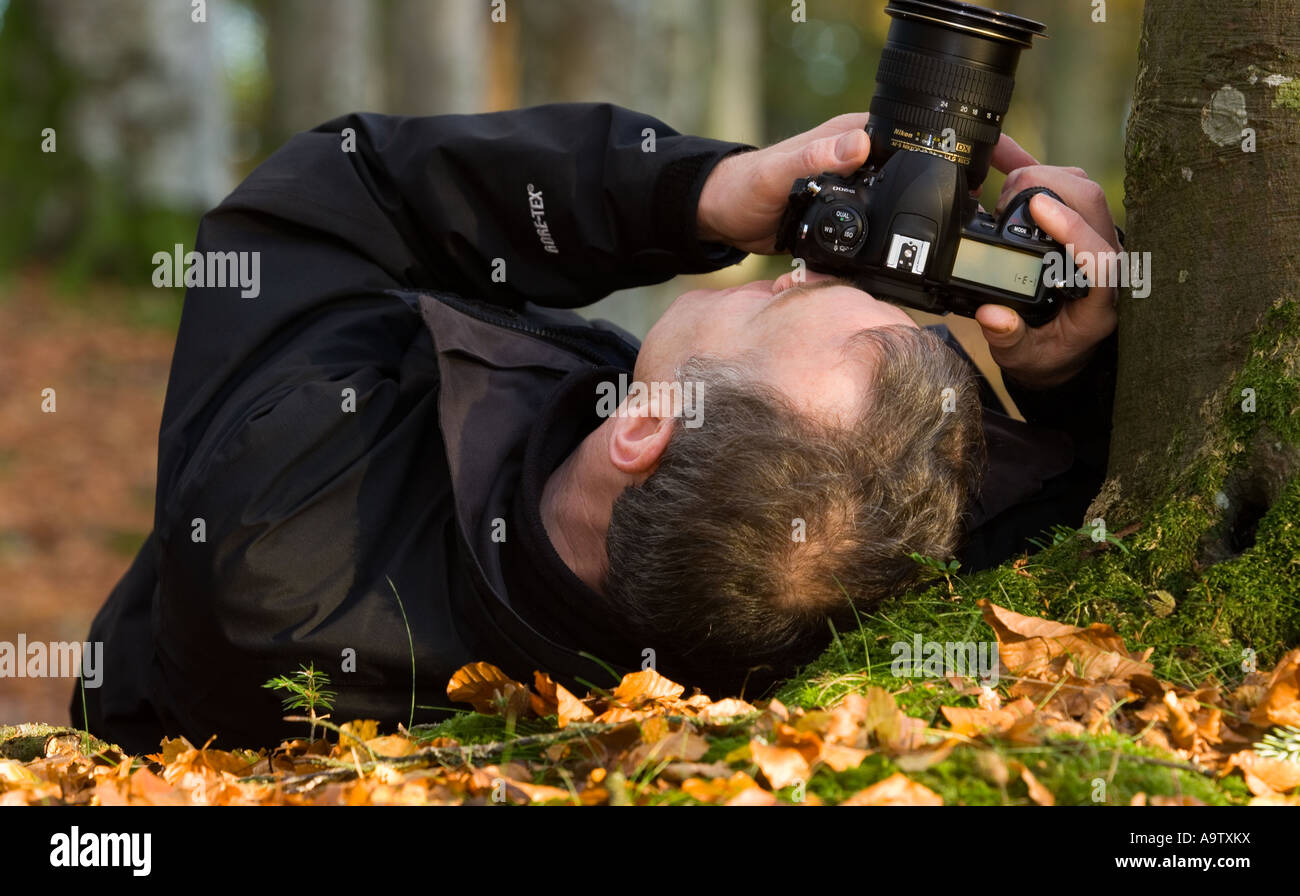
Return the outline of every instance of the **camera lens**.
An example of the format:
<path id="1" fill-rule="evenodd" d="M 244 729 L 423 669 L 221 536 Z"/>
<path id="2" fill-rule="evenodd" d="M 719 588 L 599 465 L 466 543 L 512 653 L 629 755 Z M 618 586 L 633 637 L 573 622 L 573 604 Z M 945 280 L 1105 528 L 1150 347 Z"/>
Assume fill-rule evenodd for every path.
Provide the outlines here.
<path id="1" fill-rule="evenodd" d="M 872 157 L 867 164 L 879 167 L 898 149 L 936 154 L 967 168 L 967 185 L 973 190 L 983 183 L 1010 102 L 1020 50 L 1031 46 L 1032 37 L 1045 35 L 1046 25 L 1032 20 L 953 0 L 889 0 L 885 12 L 893 18 L 877 71 L 867 130 L 872 139 Z"/>

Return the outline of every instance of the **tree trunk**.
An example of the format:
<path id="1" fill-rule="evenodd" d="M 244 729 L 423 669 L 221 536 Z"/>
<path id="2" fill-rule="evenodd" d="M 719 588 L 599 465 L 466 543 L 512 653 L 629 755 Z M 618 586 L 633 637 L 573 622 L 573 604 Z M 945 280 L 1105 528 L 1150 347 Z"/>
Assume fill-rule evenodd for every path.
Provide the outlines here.
<path id="1" fill-rule="evenodd" d="M 386 28 L 388 40 L 386 112 L 407 115 L 430 115 L 450 113 L 471 113 L 483 111 L 487 95 L 487 79 L 484 74 L 490 9 L 486 4 L 465 3 L 460 0 L 393 0 L 388 10 Z"/>
<path id="2" fill-rule="evenodd" d="M 548 0 L 544 3 L 517 4 L 522 24 L 522 104 L 555 101 L 608 101 L 652 115 L 683 133 L 709 133 L 708 84 L 714 50 L 714 29 L 724 24 L 715 19 L 715 4 L 701 4 L 694 0 L 662 0 L 600 4 L 597 12 L 587 0 Z M 586 316 L 610 319 L 642 337 L 680 290 L 668 284 L 618 292 L 582 311 Z M 733 139 L 731 132 L 717 134 Z"/>
<path id="3" fill-rule="evenodd" d="M 1198 563 L 1214 562 L 1241 552 L 1253 542 L 1255 524 L 1296 481 L 1300 451 L 1300 318 L 1295 301 L 1300 292 L 1296 231 L 1300 221 L 1300 6 L 1293 0 L 1148 0 L 1144 11 L 1139 71 L 1126 145 L 1127 250 L 1150 253 L 1150 294 L 1141 298 L 1121 289 L 1119 377 L 1108 479 L 1088 518 L 1102 517 L 1111 531 L 1143 520 L 1171 501 L 1192 501 L 1211 524 L 1199 550 Z"/>
<path id="4" fill-rule="evenodd" d="M 267 25 L 267 50 L 272 91 L 266 141 L 272 150 L 299 131 L 307 130 L 340 115 L 356 111 L 372 111 L 381 104 L 382 78 L 377 64 L 378 8 L 361 0 L 271 0 L 263 3 Z"/>

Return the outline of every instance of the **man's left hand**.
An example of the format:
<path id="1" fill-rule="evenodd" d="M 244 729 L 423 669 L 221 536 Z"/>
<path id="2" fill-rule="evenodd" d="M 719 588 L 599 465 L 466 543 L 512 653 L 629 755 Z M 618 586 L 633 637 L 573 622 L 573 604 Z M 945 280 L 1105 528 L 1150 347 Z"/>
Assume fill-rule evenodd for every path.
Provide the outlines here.
<path id="1" fill-rule="evenodd" d="M 1067 302 L 1055 319 L 1039 328 L 1030 328 L 1013 309 L 999 305 L 984 305 L 975 312 L 993 357 L 1007 378 L 1028 388 L 1045 389 L 1064 383 L 1084 369 L 1096 346 L 1117 328 L 1116 285 L 1095 285 L 1083 298 Z M 994 150 L 992 166 L 1008 174 L 996 207 L 999 211 L 1019 192 L 1033 186 L 1046 186 L 1062 198 L 1064 205 L 1043 194 L 1032 196 L 1029 209 L 1037 224 L 1064 247 L 1073 244 L 1075 252 L 1103 253 L 1121 250 L 1117 233 L 1103 190 L 1080 169 L 1043 166 L 1004 134 Z"/>

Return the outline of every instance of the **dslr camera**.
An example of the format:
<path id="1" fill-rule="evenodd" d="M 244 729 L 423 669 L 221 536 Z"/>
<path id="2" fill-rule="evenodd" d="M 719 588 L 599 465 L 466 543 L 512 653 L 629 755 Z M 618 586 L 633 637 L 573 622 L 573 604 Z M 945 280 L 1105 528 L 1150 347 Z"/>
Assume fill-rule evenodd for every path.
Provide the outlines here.
<path id="1" fill-rule="evenodd" d="M 1028 209 L 1032 194 L 1051 191 L 1041 187 L 1023 190 L 995 217 L 982 210 L 971 192 L 983 183 L 1009 107 L 1020 50 L 1047 31 L 1043 23 L 953 0 L 889 0 L 884 11 L 893 18 L 878 66 L 866 130 L 871 138 L 871 153 L 865 165 L 847 178 L 828 173 L 795 181 L 778 233 L 777 248 L 804 260 L 811 269 L 841 276 L 877 297 L 933 313 L 972 316 L 982 304 L 1001 304 L 1015 309 L 1031 327 L 1053 320 L 1065 302 L 1087 292 L 1071 283 L 1049 282 L 1046 256 L 1066 250 L 1037 226 Z"/>

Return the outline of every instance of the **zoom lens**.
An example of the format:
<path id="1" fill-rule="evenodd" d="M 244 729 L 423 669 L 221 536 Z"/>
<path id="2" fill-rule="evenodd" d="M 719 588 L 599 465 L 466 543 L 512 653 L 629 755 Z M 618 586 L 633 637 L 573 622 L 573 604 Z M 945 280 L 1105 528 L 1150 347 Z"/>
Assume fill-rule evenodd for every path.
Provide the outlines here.
<path id="1" fill-rule="evenodd" d="M 967 168 L 967 183 L 972 190 L 983 184 L 1010 102 L 1020 50 L 1031 46 L 1033 36 L 1045 36 L 1046 25 L 1032 20 L 953 0 L 889 0 L 885 12 L 893 18 L 879 64 L 867 128 L 872 140 L 872 156 L 868 164 L 878 168 L 898 149 L 939 155 Z"/>

